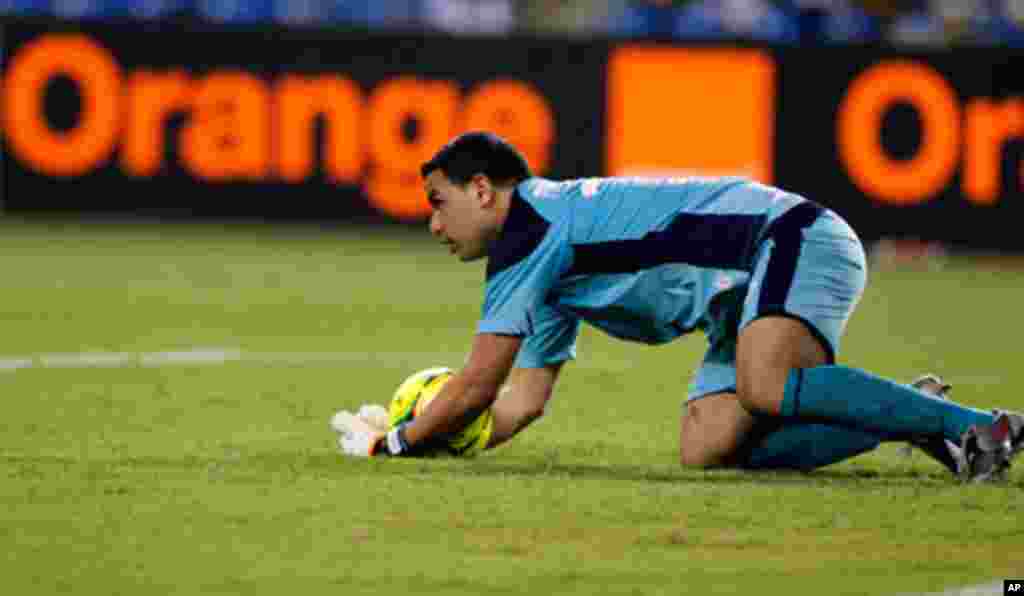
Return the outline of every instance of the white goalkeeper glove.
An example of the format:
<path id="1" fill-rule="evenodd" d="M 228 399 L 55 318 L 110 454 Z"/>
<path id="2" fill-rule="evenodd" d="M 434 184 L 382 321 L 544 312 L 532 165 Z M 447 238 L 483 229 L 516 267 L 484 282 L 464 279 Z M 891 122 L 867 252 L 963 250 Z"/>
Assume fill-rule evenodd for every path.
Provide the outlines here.
<path id="1" fill-rule="evenodd" d="M 365 404 L 359 408 L 356 416 L 372 426 L 383 432 L 389 431 L 389 417 L 387 409 L 381 405 L 373 404 Z"/>
<path id="2" fill-rule="evenodd" d="M 330 425 L 340 436 L 338 441 L 341 452 L 345 455 L 359 457 L 368 457 L 376 455 L 400 455 L 408 453 L 408 446 L 401 431 L 401 427 L 388 430 L 388 413 L 383 407 L 372 404 L 362 406 L 356 414 L 346 411 L 340 411 L 332 417 Z"/>
<path id="3" fill-rule="evenodd" d="M 342 454 L 357 457 L 370 457 L 379 454 L 381 451 L 382 440 L 383 435 L 375 433 L 359 432 L 352 433 L 343 435 L 339 440 L 339 446 Z"/>
<path id="4" fill-rule="evenodd" d="M 387 411 L 381 406 L 373 404 L 365 404 L 355 413 L 344 410 L 337 412 L 330 421 L 331 428 L 341 435 L 362 431 L 374 431 L 384 434 L 389 428 Z"/>

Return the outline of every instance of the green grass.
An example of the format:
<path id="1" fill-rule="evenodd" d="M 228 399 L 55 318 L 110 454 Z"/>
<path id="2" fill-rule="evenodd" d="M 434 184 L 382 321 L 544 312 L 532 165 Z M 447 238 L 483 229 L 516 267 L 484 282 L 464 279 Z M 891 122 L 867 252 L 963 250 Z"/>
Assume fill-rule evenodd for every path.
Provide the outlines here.
<path id="1" fill-rule="evenodd" d="M 763 594 L 889 594 L 932 591 L 1024 575 L 1024 472 L 1014 471 L 1009 486 L 960 486 L 922 455 L 903 460 L 893 446 L 811 474 L 683 471 L 676 463 L 679 406 L 704 345 L 700 336 L 657 348 L 620 343 L 587 328 L 580 338 L 580 359 L 567 367 L 547 416 L 515 441 L 475 460 L 347 460 L 337 455 L 327 422 L 334 410 L 385 400 L 401 378 L 420 367 L 463 362 L 479 308 L 483 264 L 459 265 L 422 232 L 344 227 L 325 229 L 240 225 L 113 225 L 8 221 L 0 223 L 0 357 L 94 351 L 145 352 L 215 346 L 279 353 L 331 352 L 330 361 L 78 369 L 38 368 L 0 373 L 0 576 L 7 594 L 589 594 L 716 594 L 753 590 Z M 901 380 L 934 369 L 956 384 L 956 399 L 979 406 L 1023 408 L 1019 308 L 1024 271 L 998 261 L 953 260 L 942 271 L 877 271 L 845 341 L 841 361 Z"/>

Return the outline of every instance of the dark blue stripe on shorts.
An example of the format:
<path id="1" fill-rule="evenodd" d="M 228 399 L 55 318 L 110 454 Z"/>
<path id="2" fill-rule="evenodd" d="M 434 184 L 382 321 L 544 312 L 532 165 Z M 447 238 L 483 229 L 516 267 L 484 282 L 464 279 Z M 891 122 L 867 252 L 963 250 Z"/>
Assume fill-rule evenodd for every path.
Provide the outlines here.
<path id="1" fill-rule="evenodd" d="M 792 285 L 802 245 L 802 230 L 814 223 L 824 210 L 820 205 L 807 201 L 792 208 L 770 224 L 763 239 L 770 238 L 775 242 L 762 283 L 758 303 L 758 314 L 784 312 L 784 306 Z"/>

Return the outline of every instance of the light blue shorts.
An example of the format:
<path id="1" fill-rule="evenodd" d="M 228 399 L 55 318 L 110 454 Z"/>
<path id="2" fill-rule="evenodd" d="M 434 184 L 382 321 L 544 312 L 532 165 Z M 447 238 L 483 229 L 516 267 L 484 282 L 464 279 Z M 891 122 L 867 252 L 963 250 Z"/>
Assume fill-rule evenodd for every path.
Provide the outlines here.
<path id="1" fill-rule="evenodd" d="M 770 231 L 755 255 L 749 285 L 716 296 L 705 315 L 704 326 L 709 342 L 709 349 L 689 388 L 687 402 L 716 393 L 735 391 L 737 382 L 736 365 L 736 345 L 740 330 L 754 320 L 764 316 L 789 316 L 802 321 L 825 347 L 830 363 L 834 362 L 847 322 L 862 296 L 866 282 L 866 258 L 862 244 L 852 228 L 835 213 L 809 202 L 793 208 L 770 224 Z"/>

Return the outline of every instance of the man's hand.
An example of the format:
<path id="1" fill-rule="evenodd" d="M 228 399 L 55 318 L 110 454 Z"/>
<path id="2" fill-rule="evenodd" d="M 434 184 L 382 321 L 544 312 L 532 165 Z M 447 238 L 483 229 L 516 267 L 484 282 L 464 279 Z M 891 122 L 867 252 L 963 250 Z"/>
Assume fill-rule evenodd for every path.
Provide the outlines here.
<path id="1" fill-rule="evenodd" d="M 358 411 L 356 415 L 364 421 L 382 432 L 386 432 L 390 429 L 389 420 L 389 416 L 387 408 L 383 406 L 375 404 L 364 404 Z"/>
<path id="2" fill-rule="evenodd" d="M 383 435 L 377 433 L 357 432 L 344 435 L 339 439 L 339 447 L 344 455 L 359 457 L 370 457 L 380 453 Z"/>
<path id="3" fill-rule="evenodd" d="M 369 457 L 377 455 L 407 456 L 412 454 L 404 435 L 404 425 L 389 430 L 386 410 L 379 406 L 369 404 L 361 407 L 356 415 L 346 411 L 340 411 L 332 417 L 330 425 L 340 436 L 338 441 L 341 452 L 345 455 L 356 457 Z"/>
<path id="4" fill-rule="evenodd" d="M 375 455 L 380 449 L 381 441 L 385 434 L 387 428 L 381 429 L 376 426 L 376 420 L 364 415 L 367 411 L 367 406 L 363 406 L 358 415 L 347 411 L 340 411 L 331 418 L 331 427 L 340 435 L 338 443 L 343 454 L 351 456 L 368 457 Z"/>

